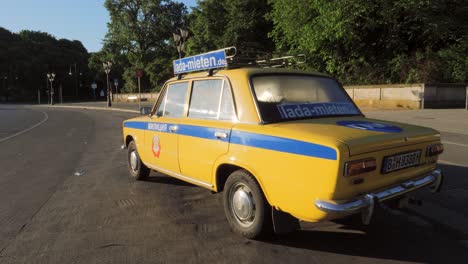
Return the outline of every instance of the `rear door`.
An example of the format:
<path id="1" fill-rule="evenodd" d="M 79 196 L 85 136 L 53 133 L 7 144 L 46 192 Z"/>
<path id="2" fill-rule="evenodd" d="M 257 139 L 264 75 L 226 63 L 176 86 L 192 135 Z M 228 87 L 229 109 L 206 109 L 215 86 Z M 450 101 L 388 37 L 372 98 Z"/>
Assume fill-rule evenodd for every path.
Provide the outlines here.
<path id="1" fill-rule="evenodd" d="M 146 161 L 152 168 L 162 172 L 180 173 L 178 161 L 178 134 L 180 121 L 186 112 L 188 85 L 187 80 L 182 82 L 172 83 L 167 86 L 165 90 L 163 90 L 164 94 L 158 105 L 155 113 L 153 113 L 145 131 L 145 150 Z"/>
<path id="2" fill-rule="evenodd" d="M 181 172 L 185 176 L 196 179 L 205 185 L 211 185 L 212 173 L 214 163 L 220 156 L 228 152 L 231 129 L 236 119 L 234 103 L 231 89 L 229 83 L 226 79 L 213 77 L 208 79 L 193 80 L 190 101 L 187 117 L 182 119 L 179 132 L 179 161 Z"/>

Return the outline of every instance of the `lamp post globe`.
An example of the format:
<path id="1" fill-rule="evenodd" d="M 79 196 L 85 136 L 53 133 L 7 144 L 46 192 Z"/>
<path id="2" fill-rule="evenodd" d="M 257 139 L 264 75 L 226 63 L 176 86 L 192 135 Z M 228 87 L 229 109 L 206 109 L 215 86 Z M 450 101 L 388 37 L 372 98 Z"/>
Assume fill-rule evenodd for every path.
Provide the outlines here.
<path id="1" fill-rule="evenodd" d="M 53 72 L 51 73 L 47 73 L 47 77 L 50 83 L 50 104 L 52 105 L 54 104 L 53 99 L 54 93 L 53 82 L 55 78 L 56 74 Z"/>

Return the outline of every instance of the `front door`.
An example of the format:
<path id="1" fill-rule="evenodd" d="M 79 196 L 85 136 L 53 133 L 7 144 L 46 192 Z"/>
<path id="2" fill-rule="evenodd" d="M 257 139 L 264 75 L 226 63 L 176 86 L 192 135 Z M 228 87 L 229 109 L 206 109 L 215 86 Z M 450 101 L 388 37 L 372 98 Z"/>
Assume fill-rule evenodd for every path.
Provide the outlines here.
<path id="1" fill-rule="evenodd" d="M 144 146 L 146 146 L 145 152 L 147 164 L 154 169 L 164 173 L 170 172 L 179 174 L 180 172 L 178 161 L 178 133 L 181 117 L 185 115 L 186 102 L 188 86 L 188 82 L 185 81 L 169 84 L 163 92 L 163 96 L 158 103 L 156 112 L 152 115 L 145 131 L 145 142 Z"/>

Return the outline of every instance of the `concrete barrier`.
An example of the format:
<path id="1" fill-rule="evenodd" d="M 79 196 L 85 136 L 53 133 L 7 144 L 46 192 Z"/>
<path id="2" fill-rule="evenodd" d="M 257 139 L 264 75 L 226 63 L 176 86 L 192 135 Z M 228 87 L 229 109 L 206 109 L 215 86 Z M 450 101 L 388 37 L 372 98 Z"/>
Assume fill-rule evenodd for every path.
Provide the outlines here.
<path id="1" fill-rule="evenodd" d="M 116 100 L 118 102 L 133 102 L 138 101 L 139 95 L 138 93 L 122 93 L 120 94 L 114 94 L 114 100 Z M 144 101 L 155 102 L 159 95 L 159 93 L 141 93 L 141 101 Z"/>
<path id="2" fill-rule="evenodd" d="M 393 109 L 397 108 L 404 109 L 419 109 L 423 107 L 423 102 L 424 84 L 399 84 L 395 85 L 367 85 L 345 86 L 346 91 L 359 107 L 365 107 L 389 109 Z"/>

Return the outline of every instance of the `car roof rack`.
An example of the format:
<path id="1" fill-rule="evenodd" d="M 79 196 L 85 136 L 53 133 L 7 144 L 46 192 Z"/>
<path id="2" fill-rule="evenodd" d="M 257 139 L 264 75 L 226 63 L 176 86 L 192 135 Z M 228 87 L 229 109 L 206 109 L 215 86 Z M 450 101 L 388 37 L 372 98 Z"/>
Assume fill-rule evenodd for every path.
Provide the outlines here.
<path id="1" fill-rule="evenodd" d="M 295 65 L 304 64 L 306 58 L 304 54 L 297 55 L 288 55 L 279 57 L 267 58 L 253 58 L 245 57 L 233 58 L 229 64 L 228 68 L 255 67 L 266 68 L 282 68 Z"/>
<path id="2" fill-rule="evenodd" d="M 275 57 L 270 57 L 272 54 L 265 53 L 261 54 L 245 51 L 239 55 L 236 47 L 233 46 L 205 53 L 179 59 L 173 61 L 174 73 L 180 80 L 183 74 L 200 71 L 208 71 L 209 76 L 213 74 L 214 70 L 223 68 L 232 69 L 246 67 L 277 68 L 281 68 L 305 63 L 306 56 L 304 54 Z"/>

